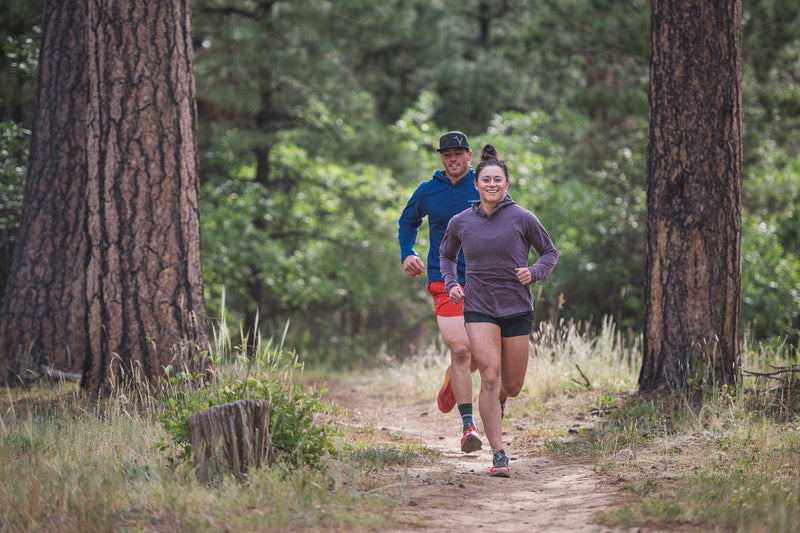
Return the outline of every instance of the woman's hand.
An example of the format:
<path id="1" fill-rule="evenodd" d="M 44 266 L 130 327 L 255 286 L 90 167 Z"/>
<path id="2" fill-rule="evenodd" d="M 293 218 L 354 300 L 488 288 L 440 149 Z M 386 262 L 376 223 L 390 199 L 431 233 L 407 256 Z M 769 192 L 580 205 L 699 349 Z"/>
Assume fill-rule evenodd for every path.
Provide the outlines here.
<path id="1" fill-rule="evenodd" d="M 463 288 L 459 284 L 450 289 L 449 293 L 449 299 L 452 304 L 456 305 L 460 303 L 463 298 L 464 294 Z"/>
<path id="2" fill-rule="evenodd" d="M 529 267 L 519 267 L 515 268 L 517 278 L 522 285 L 528 285 L 532 283 L 532 276 Z"/>

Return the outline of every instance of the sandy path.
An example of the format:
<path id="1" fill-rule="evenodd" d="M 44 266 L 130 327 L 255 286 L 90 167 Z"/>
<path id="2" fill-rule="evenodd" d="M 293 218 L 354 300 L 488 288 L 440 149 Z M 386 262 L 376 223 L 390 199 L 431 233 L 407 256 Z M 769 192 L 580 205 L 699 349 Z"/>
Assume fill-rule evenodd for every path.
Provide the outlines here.
<path id="1" fill-rule="evenodd" d="M 504 441 L 510 460 L 510 479 L 495 478 L 487 475 L 492 458 L 484 437 L 484 449 L 470 455 L 460 452 L 460 419 L 455 412 L 444 414 L 438 411 L 434 401 L 407 403 L 391 394 L 378 395 L 362 385 L 347 385 L 345 389 L 329 385 L 332 400 L 351 412 L 349 423 L 360 425 L 364 424 L 442 452 L 441 458 L 431 464 L 408 469 L 400 506 L 394 514 L 397 526 L 393 531 L 417 531 L 462 532 L 477 529 L 494 532 L 602 532 L 615 531 L 593 523 L 593 516 L 600 511 L 618 505 L 621 500 L 620 489 L 602 483 L 602 479 L 586 464 L 560 463 L 542 455 L 524 440 L 524 431 L 513 424 L 505 424 Z"/>

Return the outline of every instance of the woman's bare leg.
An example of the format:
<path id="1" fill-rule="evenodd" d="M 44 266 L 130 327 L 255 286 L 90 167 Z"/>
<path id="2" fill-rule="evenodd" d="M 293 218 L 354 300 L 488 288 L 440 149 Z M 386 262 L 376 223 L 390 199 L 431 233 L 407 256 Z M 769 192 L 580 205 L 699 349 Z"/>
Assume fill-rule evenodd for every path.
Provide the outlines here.
<path id="1" fill-rule="evenodd" d="M 505 397 L 516 397 L 520 392 L 524 384 L 529 358 L 529 335 L 523 335 L 519 336 L 502 338 L 501 365 L 502 388 L 501 399 L 505 399 Z"/>
<path id="2" fill-rule="evenodd" d="M 502 449 L 502 422 L 500 405 L 499 401 L 502 387 L 501 370 L 501 357 L 502 343 L 499 326 L 488 322 L 467 323 L 466 326 L 473 357 L 478 366 L 481 378 L 481 387 L 479 397 L 479 410 L 485 433 L 491 448 L 497 450 Z"/>

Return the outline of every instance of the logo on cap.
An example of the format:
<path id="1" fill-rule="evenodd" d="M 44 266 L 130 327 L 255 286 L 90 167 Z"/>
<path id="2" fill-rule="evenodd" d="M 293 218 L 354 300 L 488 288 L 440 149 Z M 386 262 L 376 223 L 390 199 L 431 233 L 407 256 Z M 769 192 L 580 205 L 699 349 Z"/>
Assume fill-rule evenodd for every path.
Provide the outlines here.
<path id="1" fill-rule="evenodd" d="M 440 137 L 439 146 L 437 151 L 441 152 L 447 149 L 456 148 L 465 148 L 469 151 L 470 147 L 467 135 L 459 131 L 450 131 Z"/>

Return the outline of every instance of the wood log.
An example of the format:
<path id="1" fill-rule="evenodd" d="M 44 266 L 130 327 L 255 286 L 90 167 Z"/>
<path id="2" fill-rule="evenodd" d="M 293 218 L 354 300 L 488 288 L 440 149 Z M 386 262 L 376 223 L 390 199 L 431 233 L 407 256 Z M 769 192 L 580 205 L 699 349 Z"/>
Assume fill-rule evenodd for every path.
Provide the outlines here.
<path id="1" fill-rule="evenodd" d="M 204 412 L 192 414 L 187 418 L 190 442 L 194 452 L 194 459 L 198 478 L 205 483 L 228 472 L 240 478 L 250 467 L 258 468 L 275 462 L 275 456 L 269 432 L 269 403 L 261 398 L 254 400 L 240 400 L 233 403 L 210 407 Z"/>
<path id="2" fill-rule="evenodd" d="M 77 373 L 71 373 L 58 370 L 46 365 L 41 365 L 40 368 L 41 368 L 43 377 L 47 378 L 53 381 L 65 381 L 77 383 L 80 383 L 83 374 Z"/>

